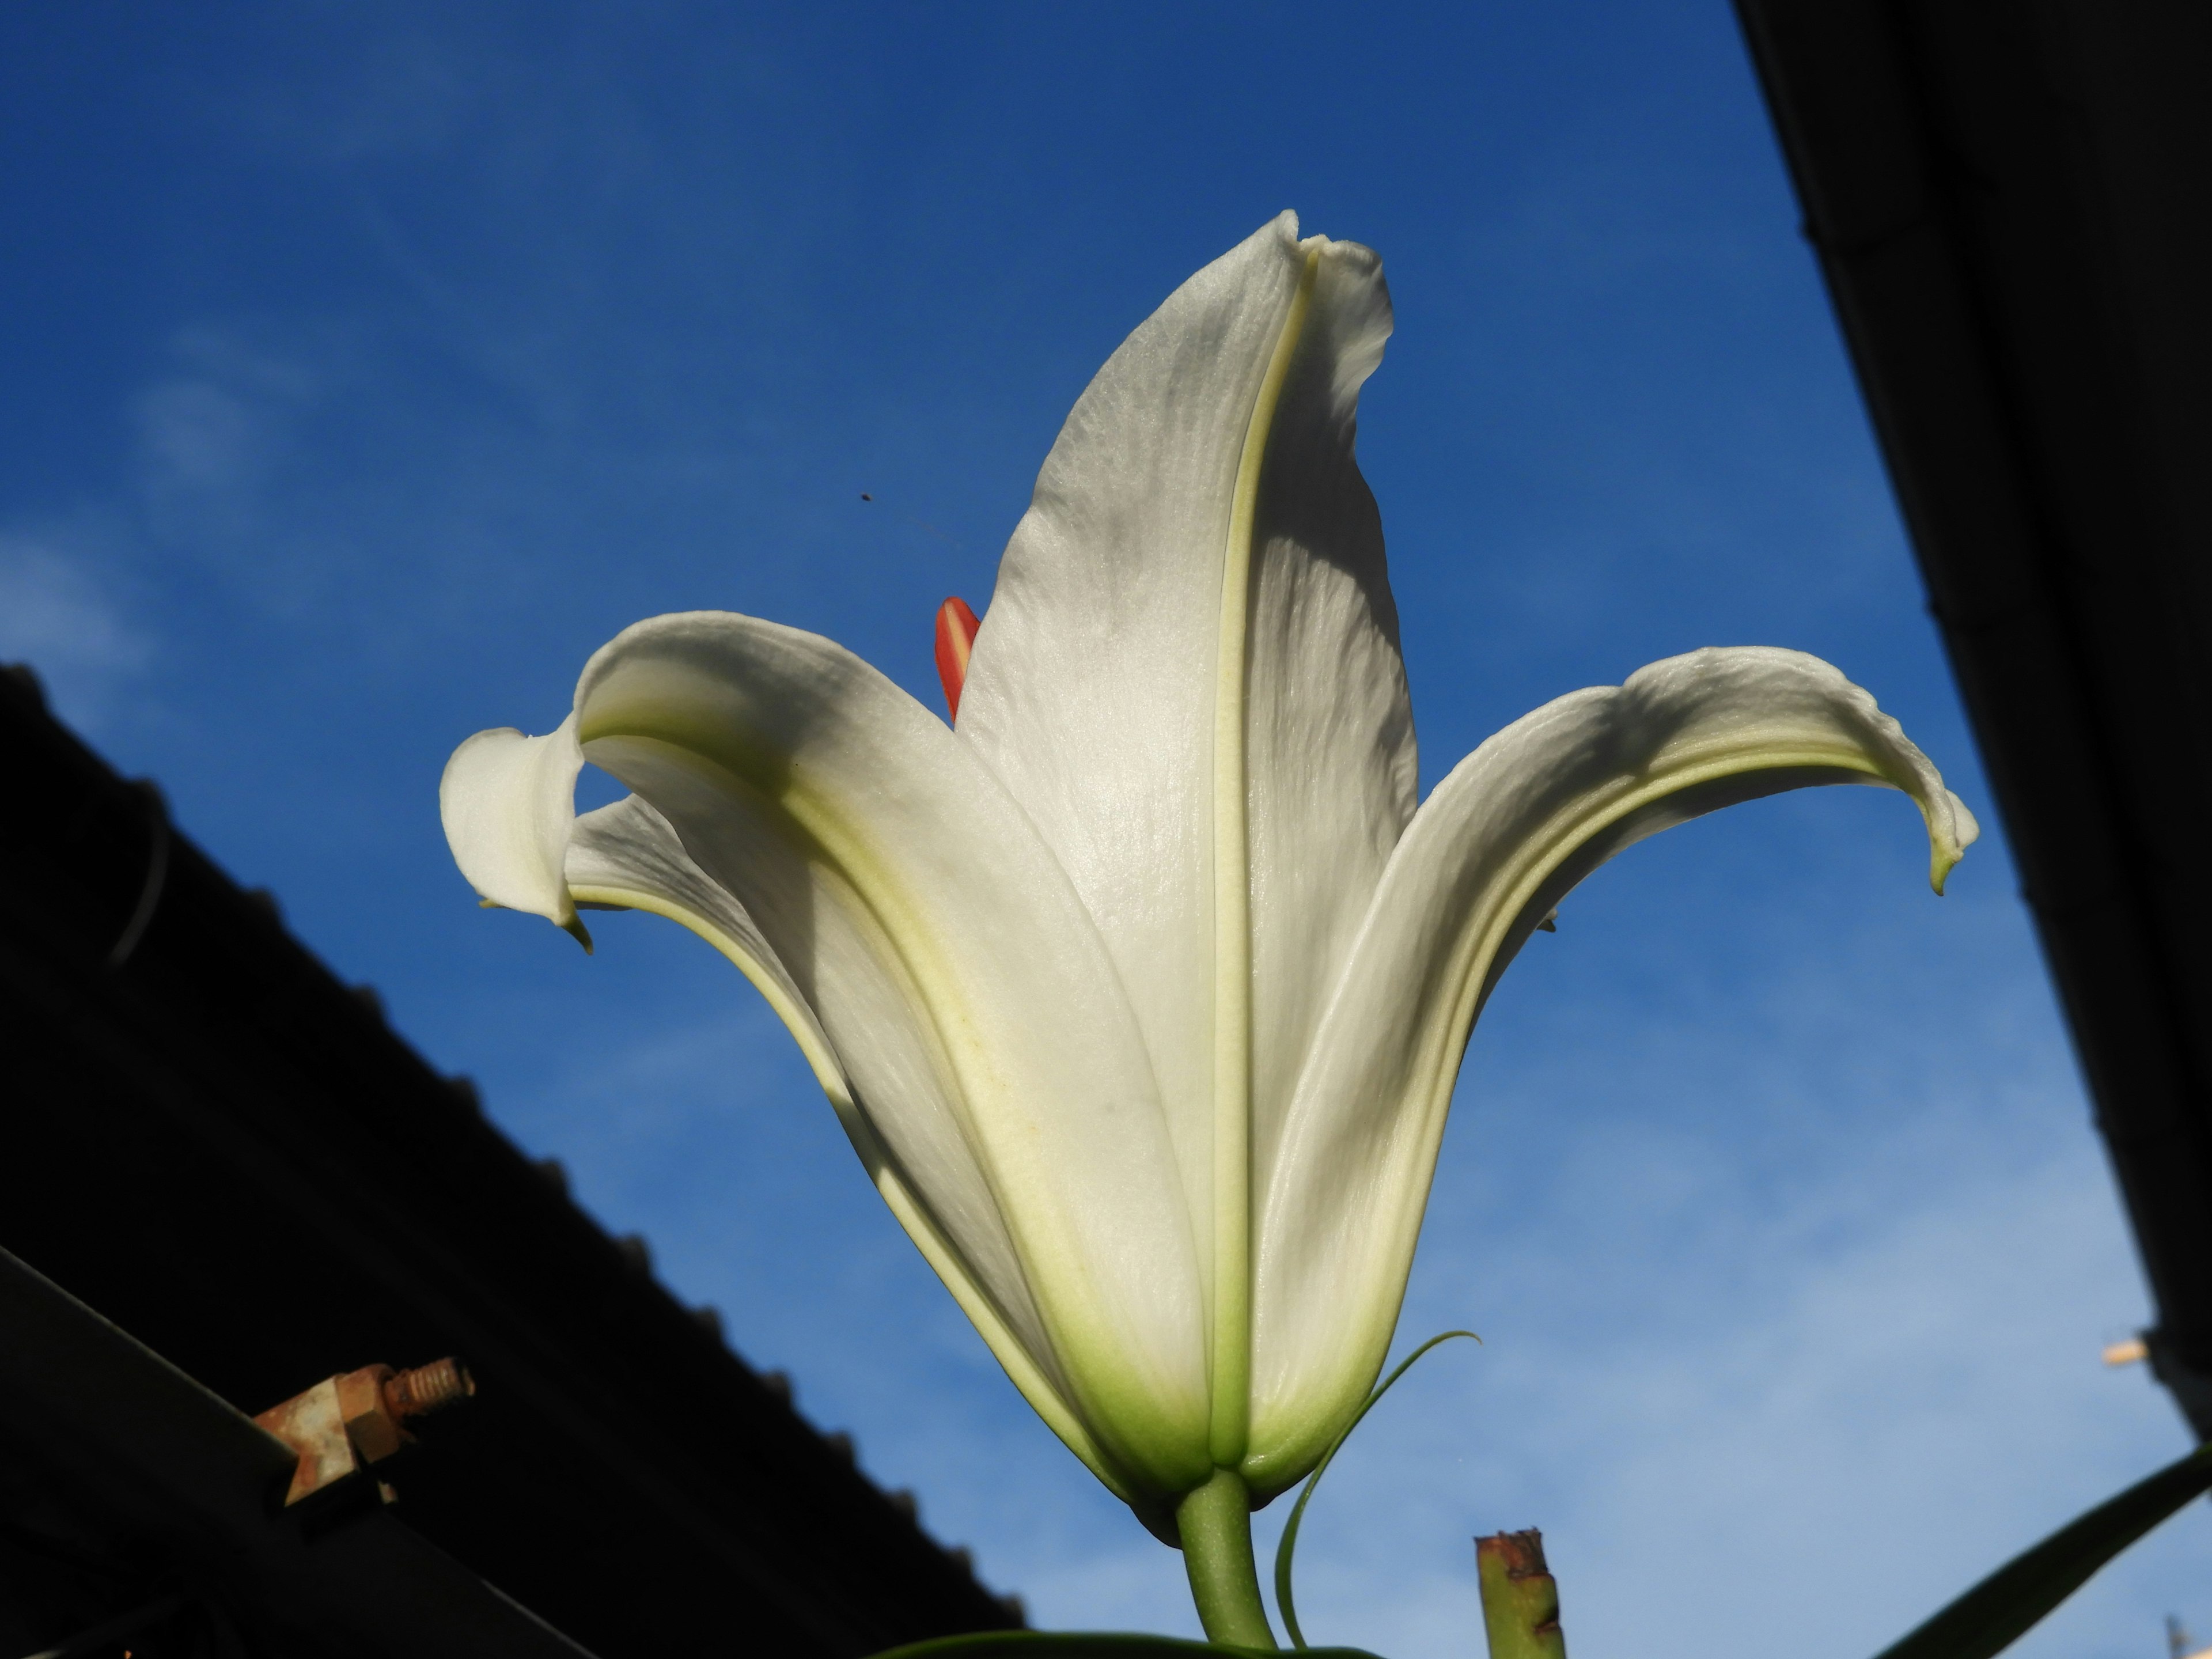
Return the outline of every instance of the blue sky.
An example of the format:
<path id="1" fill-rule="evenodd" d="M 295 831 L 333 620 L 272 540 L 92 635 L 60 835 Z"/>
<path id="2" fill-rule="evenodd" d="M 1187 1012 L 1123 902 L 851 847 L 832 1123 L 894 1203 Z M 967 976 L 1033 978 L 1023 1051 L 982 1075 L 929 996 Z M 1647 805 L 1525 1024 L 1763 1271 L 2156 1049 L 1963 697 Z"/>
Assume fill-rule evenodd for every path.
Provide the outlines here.
<path id="1" fill-rule="evenodd" d="M 1399 331 L 1364 403 L 1360 453 L 1388 531 L 1428 780 L 1528 707 L 1700 644 L 1774 643 L 1818 652 L 1873 689 L 1990 823 L 1987 796 L 1741 46 L 1721 0 L 1422 8 L 359 4 L 19 7 L 0 20 L 1 204 L 16 256 L 0 268 L 0 655 L 33 660 L 64 714 L 121 767 L 161 779 L 184 826 L 243 881 L 275 889 L 296 930 L 344 977 L 371 982 L 433 1063 L 478 1078 L 492 1113 L 614 1229 L 644 1232 L 678 1293 L 720 1306 L 743 1352 L 795 1374 L 800 1402 L 1048 1625 L 1192 1629 L 1178 1568 L 1034 1421 L 875 1200 L 791 1046 L 736 975 L 665 923 L 606 917 L 594 960 L 539 922 L 478 912 L 442 848 L 434 791 L 451 746 L 482 726 L 553 724 L 589 651 L 638 617 L 702 606 L 747 611 L 831 635 L 931 698 L 930 617 L 948 592 L 979 602 L 1058 422 L 1097 363 L 1185 276 L 1284 207 L 1384 254 Z M 2180 1422 L 2142 1375 L 2103 1373 L 2095 1350 L 2145 1319 L 2140 1281 L 1999 836 L 1930 899 L 1915 815 L 1893 795 L 1830 790 L 1756 805 L 1644 845 L 1581 890 L 1493 999 L 1463 1075 L 1401 1339 L 1471 1322 L 1487 1341 L 1441 1351 L 1362 1429 L 1309 1522 L 1302 1599 L 1308 1632 L 1412 1659 L 1479 1650 L 1469 1534 L 1532 1523 L 1546 1528 L 1577 1653 L 1863 1659 L 2013 1548 L 2184 1448 Z M 2212 1632 L 2202 1504 L 2117 1566 L 2021 1651 L 2154 1659 L 2167 1611 Z"/>

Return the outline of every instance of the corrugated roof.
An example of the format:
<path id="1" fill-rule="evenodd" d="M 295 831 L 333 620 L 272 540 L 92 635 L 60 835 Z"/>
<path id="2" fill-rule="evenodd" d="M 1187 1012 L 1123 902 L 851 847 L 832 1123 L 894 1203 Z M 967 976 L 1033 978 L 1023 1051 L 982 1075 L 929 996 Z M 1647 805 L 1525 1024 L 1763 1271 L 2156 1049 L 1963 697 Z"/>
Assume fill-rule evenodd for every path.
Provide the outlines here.
<path id="1" fill-rule="evenodd" d="M 386 1024 L 372 997 L 343 985 L 286 932 L 271 902 L 240 890 L 169 823 L 155 792 L 125 781 L 46 714 L 27 676 L 0 674 L 0 744 L 20 809 L 0 817 L 0 860 L 17 875 L 0 886 L 0 1049 L 7 1057 L 6 1154 L 0 1158 L 0 1244 L 241 1412 L 259 1412 L 342 1370 L 459 1354 L 480 1385 L 467 1407 L 421 1425 L 422 1447 L 393 1462 L 397 1520 L 605 1659 L 658 1659 L 680 1652 L 860 1655 L 934 1634 L 1019 1625 L 1019 1615 L 915 1524 L 911 1498 L 881 1492 L 855 1468 L 849 1440 L 818 1432 L 793 1409 L 788 1385 L 746 1366 L 702 1311 L 683 1307 L 653 1279 L 642 1248 L 608 1237 L 483 1115 L 467 1084 L 435 1074 Z"/>

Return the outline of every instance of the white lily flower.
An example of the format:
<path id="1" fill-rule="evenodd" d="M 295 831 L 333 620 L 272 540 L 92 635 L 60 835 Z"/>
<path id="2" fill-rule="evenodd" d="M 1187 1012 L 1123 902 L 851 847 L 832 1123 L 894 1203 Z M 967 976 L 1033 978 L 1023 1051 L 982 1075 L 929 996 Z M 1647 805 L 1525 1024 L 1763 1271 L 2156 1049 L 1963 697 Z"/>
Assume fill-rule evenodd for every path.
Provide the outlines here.
<path id="1" fill-rule="evenodd" d="M 1977 831 L 1972 816 L 1873 699 L 1820 659 L 1779 648 L 1702 649 L 1551 702 L 1482 744 L 1418 805 L 1413 730 L 1376 510 L 1352 454 L 1356 400 L 1392 326 L 1379 260 L 1362 246 L 1298 235 L 1287 213 L 1189 280 L 1114 354 L 1069 416 L 1006 551 L 951 728 L 869 665 L 826 639 L 741 615 L 693 612 L 637 623 L 590 659 L 565 722 L 548 737 L 487 731 L 454 753 L 441 788 L 445 825 L 460 867 L 487 902 L 542 915 L 583 936 L 578 908 L 625 907 L 666 915 L 708 939 L 755 984 L 796 1036 L 877 1187 L 1026 1397 L 1097 1477 L 1160 1528 L 1179 1498 L 1231 1470 L 1261 1502 L 1308 1473 L 1374 1383 L 1392 1338 L 1455 1076 L 1474 1017 L 1501 970 L 1577 881 L 1634 841 L 1717 807 L 1804 785 L 1863 782 L 1904 790 L 1925 817 L 1936 888 Z M 576 818 L 572 785 L 586 758 L 635 793 Z"/>

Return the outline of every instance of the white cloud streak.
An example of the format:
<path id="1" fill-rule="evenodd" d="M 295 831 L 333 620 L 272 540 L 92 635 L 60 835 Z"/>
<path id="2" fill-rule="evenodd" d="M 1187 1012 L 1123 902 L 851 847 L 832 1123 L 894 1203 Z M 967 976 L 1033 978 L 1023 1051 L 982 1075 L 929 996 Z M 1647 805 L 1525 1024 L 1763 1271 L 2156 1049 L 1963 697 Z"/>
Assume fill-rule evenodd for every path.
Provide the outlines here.
<path id="1" fill-rule="evenodd" d="M 97 574 L 99 567 L 85 546 L 88 535 L 82 529 L 0 529 L 0 661 L 26 661 L 40 674 L 55 706 L 66 718 L 88 729 L 99 728 L 153 656 L 150 639 Z"/>

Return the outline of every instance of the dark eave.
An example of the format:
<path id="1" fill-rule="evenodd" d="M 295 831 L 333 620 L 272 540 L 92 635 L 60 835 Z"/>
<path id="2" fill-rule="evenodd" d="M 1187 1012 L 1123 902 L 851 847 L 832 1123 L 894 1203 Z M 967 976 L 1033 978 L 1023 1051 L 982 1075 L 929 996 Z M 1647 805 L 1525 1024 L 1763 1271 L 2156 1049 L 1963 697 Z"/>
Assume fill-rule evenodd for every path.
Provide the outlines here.
<path id="1" fill-rule="evenodd" d="M 467 1406 L 421 1425 L 422 1444 L 390 1465 L 400 1503 L 374 1525 L 405 1528 L 603 1659 L 659 1659 L 669 1654 L 860 1655 L 933 1635 L 1018 1625 L 1020 1617 L 915 1523 L 912 1499 L 880 1492 L 855 1468 L 849 1441 L 820 1433 L 795 1412 L 781 1379 L 757 1374 L 726 1346 L 711 1316 L 681 1305 L 653 1279 L 640 1243 L 611 1238 L 482 1114 L 466 1082 L 440 1076 L 387 1027 L 372 996 L 341 984 L 284 929 L 271 901 L 242 890 L 172 826 L 151 787 L 126 783 L 46 714 L 27 674 L 0 672 L 0 746 L 15 809 L 1 815 L 0 1053 L 7 1057 L 0 1114 L 0 1246 L 239 1412 L 256 1413 L 355 1367 L 460 1356 L 479 1384 Z M 7 1496 L 10 1423 L 0 1419 L 0 1500 Z M 11 1356 L 17 1370 L 41 1363 L 34 1348 Z"/>
<path id="2" fill-rule="evenodd" d="M 162 1557 L 161 1590 L 104 1624 L 116 1634 L 104 1647 L 79 1638 L 73 1649 L 105 1653 L 138 1646 L 130 1626 L 158 1623 L 173 1603 L 202 1600 L 219 1607 L 255 1651 L 307 1656 L 404 1655 L 411 1659 L 586 1659 L 592 1657 L 376 1505 L 319 1529 L 276 1505 L 295 1463 L 292 1452 L 230 1406 L 3 1251 L 0 1254 L 0 1438 L 12 1495 L 31 1482 L 51 1508 L 68 1514 L 76 1534 L 131 1540 L 132 1553 Z"/>
<path id="3" fill-rule="evenodd" d="M 2212 864 L 2206 849 L 2212 782 L 2212 7 L 2201 0 L 1737 0 L 1738 9 L 1916 550 L 2087 1078 L 2157 1307 L 2151 1357 L 2199 1433 L 2212 1437 Z"/>

